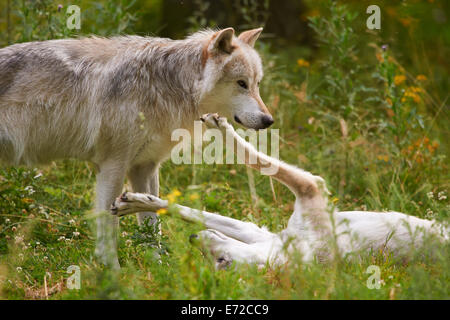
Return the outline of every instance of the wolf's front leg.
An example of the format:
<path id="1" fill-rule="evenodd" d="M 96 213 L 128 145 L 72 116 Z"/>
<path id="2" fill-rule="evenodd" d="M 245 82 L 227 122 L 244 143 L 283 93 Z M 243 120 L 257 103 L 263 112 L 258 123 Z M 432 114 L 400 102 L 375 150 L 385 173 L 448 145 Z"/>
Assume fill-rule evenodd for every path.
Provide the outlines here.
<path id="1" fill-rule="evenodd" d="M 97 240 L 95 253 L 99 258 L 102 263 L 113 268 L 120 268 L 117 252 L 117 241 L 118 221 L 117 217 L 111 216 L 109 212 L 110 207 L 114 200 L 121 192 L 125 175 L 125 166 L 124 162 L 111 160 L 99 165 L 99 171 L 96 177 L 97 182 L 96 189 L 96 212 L 100 214 L 97 220 Z"/>
<path id="2" fill-rule="evenodd" d="M 151 194 L 158 197 L 159 195 L 159 165 L 152 162 L 142 165 L 137 165 L 131 168 L 128 173 L 128 177 L 132 186 L 134 192 L 145 193 Z M 151 224 L 155 224 L 158 218 L 155 212 L 147 211 L 145 212 L 138 212 L 137 217 L 139 225 L 143 224 L 144 220 L 149 219 Z"/>

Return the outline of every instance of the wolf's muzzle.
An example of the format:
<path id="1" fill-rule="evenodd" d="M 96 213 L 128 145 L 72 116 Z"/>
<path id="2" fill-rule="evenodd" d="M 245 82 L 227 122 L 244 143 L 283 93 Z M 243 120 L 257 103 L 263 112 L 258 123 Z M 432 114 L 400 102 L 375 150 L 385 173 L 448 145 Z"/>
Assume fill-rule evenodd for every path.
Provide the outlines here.
<path id="1" fill-rule="evenodd" d="M 263 115 L 262 119 L 261 119 L 263 126 L 264 129 L 269 127 L 270 126 L 274 123 L 274 120 L 272 116 L 270 115 L 265 115 L 267 114 Z"/>

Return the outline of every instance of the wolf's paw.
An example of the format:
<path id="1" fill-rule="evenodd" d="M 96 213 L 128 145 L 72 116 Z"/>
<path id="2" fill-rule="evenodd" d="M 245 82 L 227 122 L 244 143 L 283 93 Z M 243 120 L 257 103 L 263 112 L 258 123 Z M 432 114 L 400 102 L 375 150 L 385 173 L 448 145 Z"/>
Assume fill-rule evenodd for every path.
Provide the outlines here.
<path id="1" fill-rule="evenodd" d="M 155 211 L 163 208 L 167 208 L 168 204 L 167 200 L 163 200 L 155 196 L 147 194 L 125 192 L 115 200 L 111 207 L 111 214 L 118 216 L 122 216 L 138 212 Z"/>
<path id="2" fill-rule="evenodd" d="M 207 113 L 209 114 L 205 114 L 200 118 L 208 127 L 213 128 L 217 128 L 224 129 L 227 127 L 228 123 L 226 118 L 220 116 L 216 113 Z"/>

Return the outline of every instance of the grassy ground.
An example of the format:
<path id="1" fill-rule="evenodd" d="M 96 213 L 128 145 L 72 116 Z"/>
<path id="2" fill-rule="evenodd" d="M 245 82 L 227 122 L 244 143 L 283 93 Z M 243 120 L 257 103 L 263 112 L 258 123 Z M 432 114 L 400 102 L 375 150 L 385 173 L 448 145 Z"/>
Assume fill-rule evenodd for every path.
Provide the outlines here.
<path id="1" fill-rule="evenodd" d="M 95 169 L 88 163 L 66 160 L 41 168 L 0 168 L 0 297 L 8 299 L 88 299 L 111 298 L 138 299 L 450 299 L 450 249 L 448 245 L 437 247 L 430 245 L 407 261 L 395 261 L 388 255 L 366 252 L 359 261 L 338 260 L 325 265 L 294 263 L 289 266 L 259 270 L 252 266 L 241 266 L 225 271 L 216 271 L 212 261 L 189 243 L 189 235 L 199 231 L 199 226 L 186 223 L 175 217 L 164 215 L 161 220 L 162 236 L 157 235 L 148 227 L 139 228 L 133 215 L 120 219 L 119 257 L 122 268 L 116 273 L 104 269 L 94 258 L 95 220 L 91 210 L 94 197 Z M 263 42 L 257 47 L 263 55 L 266 75 L 261 91 L 275 118 L 274 128 L 280 128 L 280 158 L 325 178 L 332 193 L 331 199 L 341 210 L 395 210 L 423 218 L 449 221 L 448 123 L 447 87 L 430 74 L 422 75 L 415 65 L 403 67 L 394 49 L 381 50 L 381 40 L 374 35 L 359 52 L 352 47 L 358 44 L 358 37 L 345 22 L 353 17 L 341 18 L 339 8 L 332 8 L 326 17 L 312 22 L 323 40 L 321 56 L 312 60 L 312 53 L 302 47 L 276 53 Z M 181 191 L 176 202 L 267 226 L 272 231 L 283 230 L 291 213 L 293 197 L 285 187 L 258 174 L 254 174 L 257 197 L 251 194 L 246 168 L 240 165 L 176 165 L 166 162 L 160 173 L 161 194 L 163 198 L 175 190 Z M 68 266 L 79 266 L 81 273 L 81 289 L 73 290 L 67 289 Z M 369 289 L 367 283 L 373 274 L 367 270 L 372 264 L 380 268 L 380 289 Z M 156 242 L 161 242 L 161 249 L 153 247 Z"/>

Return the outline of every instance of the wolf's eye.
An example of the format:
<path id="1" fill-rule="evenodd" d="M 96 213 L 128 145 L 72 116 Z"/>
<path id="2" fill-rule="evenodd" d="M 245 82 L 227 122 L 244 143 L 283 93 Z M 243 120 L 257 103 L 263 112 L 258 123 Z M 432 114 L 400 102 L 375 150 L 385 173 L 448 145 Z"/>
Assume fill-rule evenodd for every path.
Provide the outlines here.
<path id="1" fill-rule="evenodd" d="M 246 89 L 248 88 L 247 83 L 243 80 L 238 80 L 237 82 L 239 86 L 245 89 Z"/>

